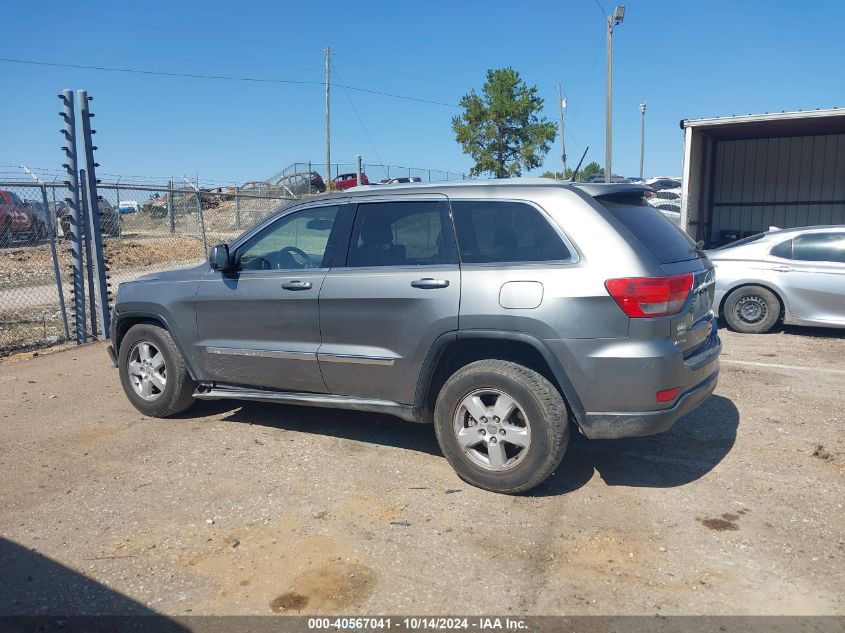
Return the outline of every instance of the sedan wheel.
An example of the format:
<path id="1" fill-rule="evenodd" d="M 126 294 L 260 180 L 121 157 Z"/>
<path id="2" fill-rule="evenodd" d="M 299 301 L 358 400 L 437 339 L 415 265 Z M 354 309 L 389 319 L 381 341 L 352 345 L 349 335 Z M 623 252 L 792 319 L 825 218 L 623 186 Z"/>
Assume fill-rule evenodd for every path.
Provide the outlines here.
<path id="1" fill-rule="evenodd" d="M 767 288 L 752 285 L 741 287 L 731 292 L 726 299 L 724 305 L 724 316 L 730 327 L 738 332 L 747 333 L 764 333 L 771 329 L 777 322 L 780 316 L 781 306 L 777 297 Z"/>

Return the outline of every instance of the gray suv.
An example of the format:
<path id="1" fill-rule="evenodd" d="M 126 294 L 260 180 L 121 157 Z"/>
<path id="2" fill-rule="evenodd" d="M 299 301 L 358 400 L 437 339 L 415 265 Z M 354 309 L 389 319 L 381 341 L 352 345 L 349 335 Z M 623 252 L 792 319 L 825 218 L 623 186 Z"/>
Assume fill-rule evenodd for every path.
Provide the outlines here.
<path id="1" fill-rule="evenodd" d="M 442 452 L 463 480 L 489 490 L 510 493 L 526 491 L 546 479 L 562 461 L 573 425 L 589 438 L 616 438 L 660 433 L 706 398 L 716 386 L 720 345 L 713 308 L 714 269 L 699 247 L 642 198 L 648 187 L 626 184 L 581 184 L 538 179 L 363 187 L 286 206 L 230 243 L 212 247 L 208 263 L 197 267 L 155 274 L 121 285 L 116 299 L 109 350 L 130 402 L 145 415 L 169 416 L 187 409 L 195 399 L 239 399 L 381 412 L 416 422 L 433 422 Z"/>

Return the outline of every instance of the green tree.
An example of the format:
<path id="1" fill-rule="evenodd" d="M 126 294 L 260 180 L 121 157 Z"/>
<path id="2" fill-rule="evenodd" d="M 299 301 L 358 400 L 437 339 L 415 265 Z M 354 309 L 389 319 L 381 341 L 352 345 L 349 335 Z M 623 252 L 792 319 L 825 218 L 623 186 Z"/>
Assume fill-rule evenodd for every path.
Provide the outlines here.
<path id="1" fill-rule="evenodd" d="M 590 176 L 595 175 L 604 174 L 603 168 L 597 163 L 594 161 L 584 167 L 579 173 L 579 180 L 583 181 L 587 180 Z"/>
<path id="2" fill-rule="evenodd" d="M 565 173 L 557 172 L 547 171 L 542 174 L 542 177 L 560 180 L 572 180 L 573 173 L 571 168 L 567 168 Z"/>
<path id="3" fill-rule="evenodd" d="M 537 86 L 529 87 L 522 81 L 518 72 L 511 68 L 487 70 L 487 78 L 480 96 L 473 89 L 461 99 L 460 105 L 465 111 L 452 119 L 453 131 L 464 152 L 472 157 L 475 163 L 469 173 L 474 176 L 487 172 L 499 178 L 519 176 L 523 171 L 539 167 L 557 133 L 557 125 L 540 116 L 544 100 L 537 96 Z"/>
<path id="4" fill-rule="evenodd" d="M 574 180 L 580 181 L 584 181 L 594 174 L 604 174 L 603 168 L 597 162 L 591 162 L 589 164 L 576 174 Z M 571 168 L 567 168 L 564 174 L 557 172 L 547 171 L 542 174 L 543 177 L 561 180 L 573 180 L 573 172 Z"/>

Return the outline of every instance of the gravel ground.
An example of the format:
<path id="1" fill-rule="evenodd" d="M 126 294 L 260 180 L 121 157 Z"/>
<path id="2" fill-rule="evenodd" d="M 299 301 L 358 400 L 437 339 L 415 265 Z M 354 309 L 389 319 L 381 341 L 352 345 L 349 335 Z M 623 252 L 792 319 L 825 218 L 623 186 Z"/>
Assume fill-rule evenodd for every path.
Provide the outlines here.
<path id="1" fill-rule="evenodd" d="M 845 614 L 845 340 L 840 332 L 791 329 L 761 337 L 723 333 L 725 352 L 719 387 L 709 400 L 659 437 L 611 441 L 574 440 L 561 467 L 545 485 L 526 496 L 501 496 L 469 487 L 457 478 L 440 454 L 431 428 L 376 415 L 249 403 L 202 402 L 180 419 L 160 420 L 143 417 L 127 403 L 101 344 L 9 359 L 0 364 L 0 500 L 0 614 L 65 613 L 267 614 L 271 613 L 420 614 Z"/>

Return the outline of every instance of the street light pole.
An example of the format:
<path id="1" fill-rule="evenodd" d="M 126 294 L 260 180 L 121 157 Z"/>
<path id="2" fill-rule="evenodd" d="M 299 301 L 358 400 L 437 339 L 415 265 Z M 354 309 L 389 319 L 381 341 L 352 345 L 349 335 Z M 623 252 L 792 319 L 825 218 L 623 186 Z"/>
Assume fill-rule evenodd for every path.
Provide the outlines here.
<path id="1" fill-rule="evenodd" d="M 641 114 L 641 120 L 640 157 L 639 176 L 641 180 L 643 178 L 644 156 L 644 135 L 645 115 L 647 106 L 647 102 L 645 100 L 639 105 L 639 109 Z"/>
<path id="2" fill-rule="evenodd" d="M 330 76 L 331 54 L 330 46 L 325 49 L 325 125 L 326 177 L 325 182 L 328 189 L 332 190 L 331 175 L 331 156 L 330 147 L 331 143 L 330 126 Z"/>
<path id="3" fill-rule="evenodd" d="M 561 147 L 563 168 L 562 177 L 566 179 L 567 158 L 564 133 L 564 111 L 567 105 L 567 100 L 563 98 L 561 85 L 559 82 L 557 87 L 558 95 L 558 99 L 560 111 L 560 127 Z"/>
<path id="4" fill-rule="evenodd" d="M 605 183 L 611 182 L 612 172 L 612 37 L 614 27 L 623 22 L 625 11 L 624 5 L 617 5 L 612 16 L 607 16 L 607 67 L 606 106 L 606 146 L 605 169 Z"/>

